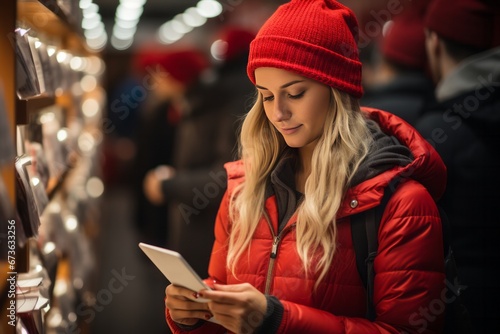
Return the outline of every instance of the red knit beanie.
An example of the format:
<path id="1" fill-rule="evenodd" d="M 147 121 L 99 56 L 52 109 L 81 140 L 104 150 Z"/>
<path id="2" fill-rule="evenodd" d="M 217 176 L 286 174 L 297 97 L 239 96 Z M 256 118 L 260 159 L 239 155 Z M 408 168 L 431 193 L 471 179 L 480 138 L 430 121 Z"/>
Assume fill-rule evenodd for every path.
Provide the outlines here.
<path id="1" fill-rule="evenodd" d="M 498 0 L 434 0 L 430 5 L 424 21 L 425 27 L 435 32 L 442 37 L 461 44 L 482 49 L 488 49 L 500 45 L 500 13 Z"/>
<path id="2" fill-rule="evenodd" d="M 198 79 L 203 71 L 208 68 L 209 62 L 206 55 L 200 51 L 192 49 L 182 49 L 164 53 L 158 57 L 158 64 L 163 67 L 166 72 L 174 78 L 184 84 L 189 85 Z"/>
<path id="3" fill-rule="evenodd" d="M 384 57 L 398 64 L 415 69 L 425 70 L 427 62 L 426 60 L 425 37 L 423 21 L 426 10 L 428 6 L 429 0 L 419 0 L 414 2 L 403 10 L 403 12 L 394 17 L 392 24 L 386 34 L 381 41 L 381 51 Z"/>
<path id="4" fill-rule="evenodd" d="M 216 55 L 225 61 L 231 61 L 240 57 L 247 56 L 249 51 L 249 47 L 251 42 L 255 37 L 255 33 L 246 28 L 232 25 L 227 25 L 219 32 L 218 37 L 220 41 L 224 42 L 226 47 L 223 49 L 221 53 Z"/>
<path id="5" fill-rule="evenodd" d="M 280 6 L 276 11 L 264 24 L 251 44 L 247 72 L 251 81 L 255 84 L 255 69 L 261 67 L 274 67 L 290 71 L 318 81 L 359 98 L 363 95 L 361 80 L 362 67 L 359 57 L 357 42 L 358 23 L 352 11 L 335 0 L 293 0 L 288 3 Z"/>
<path id="6" fill-rule="evenodd" d="M 148 48 L 141 51 L 134 60 L 135 66 L 141 74 L 146 74 L 149 67 L 156 67 L 158 64 L 165 71 L 175 79 L 185 85 L 189 85 L 199 78 L 203 71 L 209 67 L 209 63 L 208 58 L 205 54 L 198 50 L 189 48 L 175 49 Z"/>

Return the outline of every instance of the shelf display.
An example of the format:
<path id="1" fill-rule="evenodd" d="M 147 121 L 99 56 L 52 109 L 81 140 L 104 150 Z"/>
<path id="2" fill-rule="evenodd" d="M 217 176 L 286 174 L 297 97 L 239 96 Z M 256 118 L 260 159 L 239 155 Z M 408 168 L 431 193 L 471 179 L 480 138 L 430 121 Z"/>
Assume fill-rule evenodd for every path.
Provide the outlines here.
<path id="1" fill-rule="evenodd" d="M 26 170 L 27 166 L 31 164 L 31 160 L 28 156 L 16 157 L 16 205 L 19 218 L 16 222 L 16 238 L 19 246 L 24 248 L 27 238 L 36 237 L 38 234 L 38 229 L 40 225 L 40 221 L 38 209 L 35 200 L 31 185 L 33 184 L 33 179 L 30 178 Z"/>
<path id="2" fill-rule="evenodd" d="M 40 42 L 28 34 L 29 30 L 18 28 L 15 30 L 16 42 L 16 64 L 17 94 L 20 99 L 26 99 L 38 96 L 46 92 L 42 67 L 39 54 L 35 44 Z"/>
<path id="3" fill-rule="evenodd" d="M 3 97 L 0 92 L 0 168 L 5 167 L 0 182 L 0 201 L 1 236 L 6 235 L 3 222 L 11 222 L 16 234 L 15 242 L 16 260 L 10 264 L 5 240 L 1 240 L 0 266 L 2 271 L 0 289 L 14 294 L 15 298 L 3 301 L 1 315 L 10 319 L 8 324 L 1 323 L 0 333 L 45 334 L 75 332 L 86 333 L 85 323 L 78 313 L 78 307 L 91 307 L 95 299 L 95 257 L 91 240 L 100 232 L 97 225 L 99 197 L 104 190 L 100 170 L 100 155 L 102 136 L 101 126 L 106 93 L 101 89 L 101 80 L 105 70 L 103 60 L 87 47 L 81 28 L 82 11 L 77 0 L 7 0 L 6 11 L 18 13 L 13 18 L 0 23 L 0 32 L 9 39 L 3 41 L 0 57 L 11 61 L 9 68 L 0 69 L 0 91 L 5 87 L 6 104 L 3 108 Z M 12 291 L 7 279 L 14 275 L 16 280 Z M 5 306 L 15 305 L 15 313 Z"/>

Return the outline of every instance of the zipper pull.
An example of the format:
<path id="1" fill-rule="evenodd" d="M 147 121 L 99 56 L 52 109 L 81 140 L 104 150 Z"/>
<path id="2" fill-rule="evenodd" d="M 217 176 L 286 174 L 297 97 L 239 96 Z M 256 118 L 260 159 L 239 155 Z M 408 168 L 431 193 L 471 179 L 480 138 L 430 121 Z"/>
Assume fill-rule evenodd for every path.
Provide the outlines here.
<path id="1" fill-rule="evenodd" d="M 272 259 L 276 258 L 277 252 L 277 247 L 279 242 L 279 238 L 277 235 L 274 239 L 272 248 L 271 257 Z"/>

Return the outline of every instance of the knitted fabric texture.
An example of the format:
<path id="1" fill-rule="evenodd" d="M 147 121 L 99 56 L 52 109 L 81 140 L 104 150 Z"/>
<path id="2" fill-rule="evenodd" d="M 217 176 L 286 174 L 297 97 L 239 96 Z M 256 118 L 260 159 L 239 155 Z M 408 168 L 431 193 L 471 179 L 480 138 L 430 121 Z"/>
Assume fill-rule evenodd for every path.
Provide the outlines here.
<path id="1" fill-rule="evenodd" d="M 261 67 L 274 67 L 294 72 L 350 94 L 358 99 L 362 96 L 361 75 L 362 69 L 357 45 L 358 35 L 358 24 L 356 18 L 351 10 L 336 1 L 330 0 L 294 0 L 279 7 L 276 11 L 264 24 L 251 44 L 247 72 L 251 81 L 255 84 L 255 69 Z"/>

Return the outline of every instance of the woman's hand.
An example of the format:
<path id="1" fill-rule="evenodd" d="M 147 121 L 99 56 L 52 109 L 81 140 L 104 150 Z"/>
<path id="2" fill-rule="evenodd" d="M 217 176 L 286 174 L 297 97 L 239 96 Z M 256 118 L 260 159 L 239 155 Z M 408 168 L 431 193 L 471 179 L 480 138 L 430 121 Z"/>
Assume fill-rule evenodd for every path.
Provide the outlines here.
<path id="1" fill-rule="evenodd" d="M 231 332 L 246 334 L 252 333 L 262 324 L 267 307 L 267 300 L 264 294 L 259 291 L 250 284 L 245 283 L 233 285 L 222 285 L 214 284 L 215 290 L 206 290 L 200 291 L 199 296 L 211 300 L 208 304 L 209 309 L 215 320 Z"/>
<path id="2" fill-rule="evenodd" d="M 169 312 L 172 319 L 179 324 L 191 326 L 196 324 L 200 319 L 207 320 L 212 317 L 207 303 L 203 303 L 192 301 L 197 298 L 197 293 L 186 288 L 169 284 L 165 291 L 166 294 L 165 305 Z"/>

